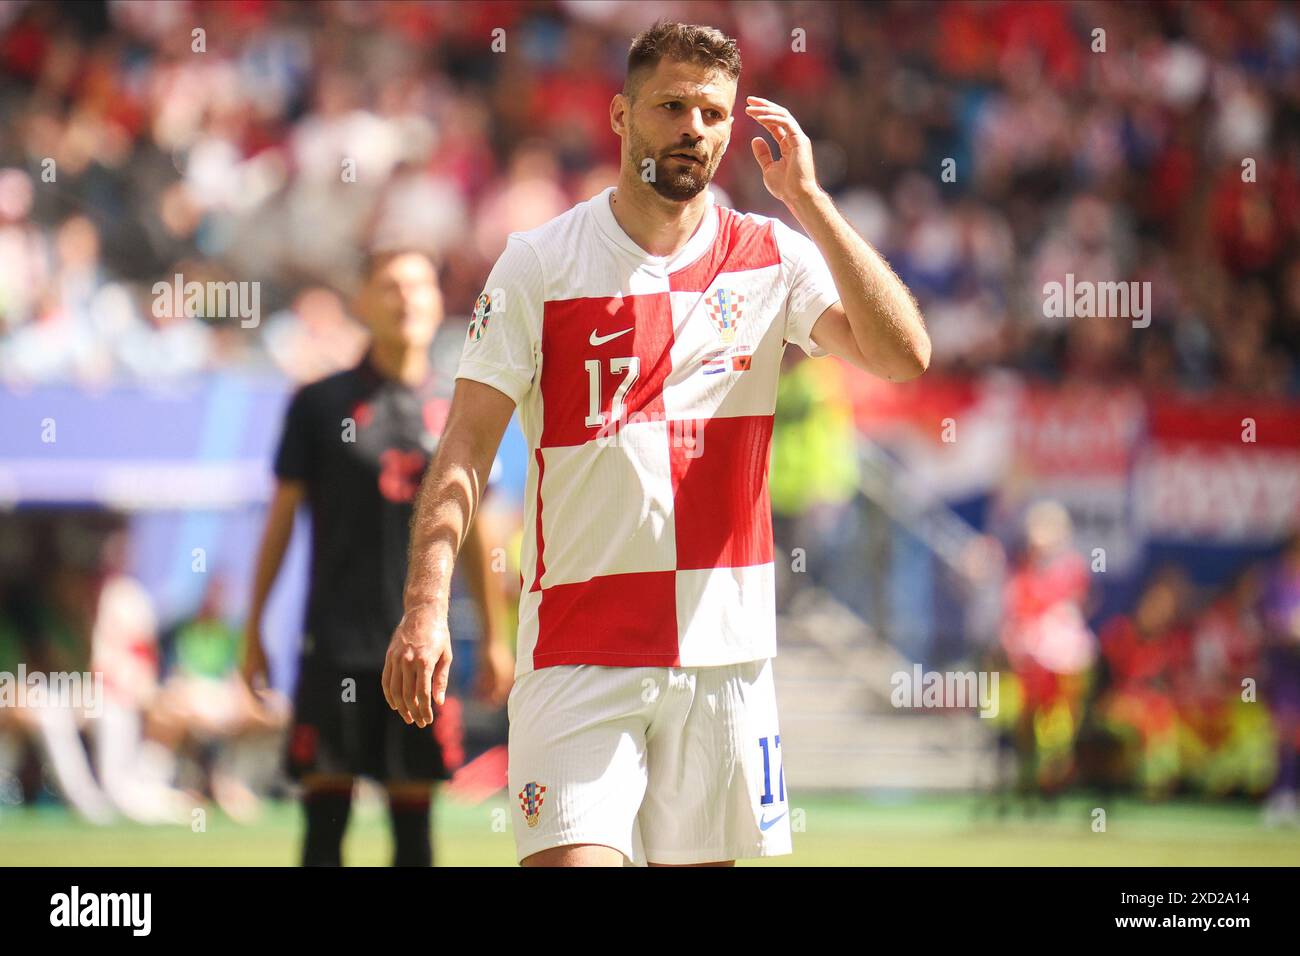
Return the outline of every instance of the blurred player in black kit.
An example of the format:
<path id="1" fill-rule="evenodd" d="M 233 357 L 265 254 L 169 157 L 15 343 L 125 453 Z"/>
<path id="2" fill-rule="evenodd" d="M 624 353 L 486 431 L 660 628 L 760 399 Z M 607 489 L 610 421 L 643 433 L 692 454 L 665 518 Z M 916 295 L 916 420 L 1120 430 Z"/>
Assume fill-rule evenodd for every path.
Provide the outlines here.
<path id="1" fill-rule="evenodd" d="M 431 865 L 430 809 L 435 781 L 448 779 L 460 759 L 459 702 L 449 697 L 430 728 L 407 724 L 386 704 L 380 682 L 389 638 L 402 617 L 411 513 L 418 488 L 438 440 L 449 404 L 451 381 L 433 373 L 429 349 L 444 312 L 434 264 L 420 252 L 379 253 L 369 259 L 355 309 L 370 331 L 371 343 L 359 365 L 300 388 L 290 403 L 274 465 L 276 485 L 261 542 L 246 633 L 244 673 L 251 686 L 268 677 L 260 622 L 293 529 L 297 506 L 307 503 L 311 518 L 311 567 L 300 668 L 287 759 L 290 774 L 302 784 L 306 825 L 302 865 L 339 865 L 356 776 L 373 777 L 387 789 L 395 848 L 394 865 Z M 478 692 L 497 706 L 507 698 L 515 667 L 504 630 L 504 594 L 490 567 L 490 552 L 477 522 L 467 532 L 465 582 L 482 621 Z"/>

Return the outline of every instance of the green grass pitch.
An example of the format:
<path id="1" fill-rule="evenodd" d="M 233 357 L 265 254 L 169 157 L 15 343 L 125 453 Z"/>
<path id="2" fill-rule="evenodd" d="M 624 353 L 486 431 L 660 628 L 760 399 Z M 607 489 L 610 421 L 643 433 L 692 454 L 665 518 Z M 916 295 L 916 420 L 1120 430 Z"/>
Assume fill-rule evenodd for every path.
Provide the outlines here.
<path id="1" fill-rule="evenodd" d="M 794 855 L 745 865 L 837 866 L 988 865 L 1237 865 L 1300 866 L 1300 828 L 1270 830 L 1262 827 L 1257 807 L 1180 801 L 1151 806 L 1134 799 L 1070 797 L 1029 817 L 1015 808 L 1003 818 L 993 813 L 986 800 L 968 796 L 894 796 L 821 795 L 793 800 Z M 293 866 L 300 829 L 299 809 L 292 803 L 267 803 L 260 822 L 240 827 L 210 807 L 201 833 L 186 827 L 148 827 L 124 823 L 99 828 L 80 822 L 60 807 L 0 808 L 0 865 Z M 436 852 L 440 865 L 513 866 L 514 856 L 505 795 L 474 807 L 439 801 L 435 820 Z M 357 802 L 345 849 L 348 865 L 385 865 L 391 853 L 383 807 L 372 800 Z M 1093 808 L 1106 809 L 1106 832 L 1093 832 Z"/>

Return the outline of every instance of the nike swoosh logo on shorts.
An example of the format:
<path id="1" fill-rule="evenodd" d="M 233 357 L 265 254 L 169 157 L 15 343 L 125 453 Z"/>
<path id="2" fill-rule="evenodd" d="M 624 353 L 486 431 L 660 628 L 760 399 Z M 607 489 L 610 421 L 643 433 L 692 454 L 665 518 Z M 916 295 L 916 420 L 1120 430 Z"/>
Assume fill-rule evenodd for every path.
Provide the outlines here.
<path id="1" fill-rule="evenodd" d="M 786 811 L 771 820 L 767 820 L 765 816 L 760 819 L 760 830 L 765 831 L 769 829 L 781 820 L 789 812 Z"/>
<path id="2" fill-rule="evenodd" d="M 598 336 L 597 331 L 593 329 L 590 335 L 589 342 L 591 346 L 598 346 L 603 344 L 627 333 L 633 330 L 631 327 L 618 332 L 603 336 Z"/>

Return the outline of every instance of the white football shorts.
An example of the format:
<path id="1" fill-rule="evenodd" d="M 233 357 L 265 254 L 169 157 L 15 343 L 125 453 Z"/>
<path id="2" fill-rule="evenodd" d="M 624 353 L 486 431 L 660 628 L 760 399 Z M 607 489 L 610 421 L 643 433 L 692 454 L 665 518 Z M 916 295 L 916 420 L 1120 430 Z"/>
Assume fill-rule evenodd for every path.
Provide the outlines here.
<path id="1" fill-rule="evenodd" d="M 618 849 L 631 865 L 703 863 L 791 853 L 791 839 L 771 659 L 729 665 L 690 668 L 563 665 L 532 670 L 516 680 L 509 698 L 509 786 L 518 860 L 554 846 L 597 843 Z"/>

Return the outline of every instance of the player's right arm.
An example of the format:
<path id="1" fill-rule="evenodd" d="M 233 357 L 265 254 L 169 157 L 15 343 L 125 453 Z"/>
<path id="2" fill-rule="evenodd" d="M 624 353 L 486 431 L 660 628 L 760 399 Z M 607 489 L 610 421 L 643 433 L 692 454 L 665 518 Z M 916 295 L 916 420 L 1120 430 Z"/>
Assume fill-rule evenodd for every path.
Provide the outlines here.
<path id="1" fill-rule="evenodd" d="M 544 299 L 543 271 L 537 254 L 527 242 L 513 235 L 489 276 L 469 326 L 449 415 L 436 453 L 421 485 L 412 522 L 403 618 L 394 633 L 385 662 L 383 689 L 388 703 L 406 722 L 426 726 L 433 721 L 432 704 L 443 704 L 452 657 L 447 618 L 452 568 L 479 505 L 499 443 L 516 405 L 535 387 L 540 349 L 541 310 Z"/>
<path id="2" fill-rule="evenodd" d="M 404 591 L 404 615 L 392 637 L 385 661 L 383 688 L 388 704 L 408 722 L 427 727 L 433 720 L 432 703 L 443 704 L 452 656 L 447 621 L 452 569 L 481 500 L 500 441 L 515 409 L 515 401 L 494 387 L 464 378 L 457 381 L 449 416 L 433 460 L 422 483 L 412 521 L 407 579 Z"/>
<path id="3" fill-rule="evenodd" d="M 302 480 L 277 480 L 275 491 L 269 507 L 256 562 L 250 607 L 245 624 L 242 673 L 251 688 L 258 677 L 269 683 L 268 669 L 261 629 L 261 622 L 269 596 L 279 572 L 292 534 L 296 513 L 306 494 L 306 485 Z"/>
<path id="4" fill-rule="evenodd" d="M 318 458 L 314 407 L 311 389 L 301 388 L 292 396 L 287 409 L 273 465 L 276 481 L 274 494 L 268 510 L 255 569 L 249 612 L 245 623 L 242 673 L 250 688 L 255 687 L 255 680 L 260 677 L 269 684 L 269 675 L 261 626 L 266 604 L 281 567 L 293 530 L 297 510 L 307 497 L 309 488 L 317 473 Z"/>

